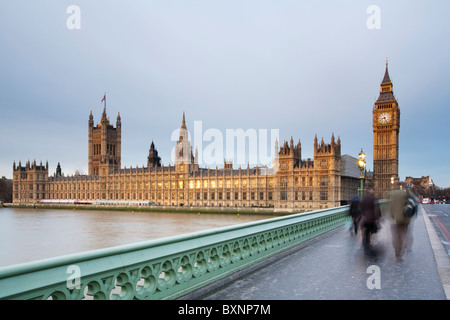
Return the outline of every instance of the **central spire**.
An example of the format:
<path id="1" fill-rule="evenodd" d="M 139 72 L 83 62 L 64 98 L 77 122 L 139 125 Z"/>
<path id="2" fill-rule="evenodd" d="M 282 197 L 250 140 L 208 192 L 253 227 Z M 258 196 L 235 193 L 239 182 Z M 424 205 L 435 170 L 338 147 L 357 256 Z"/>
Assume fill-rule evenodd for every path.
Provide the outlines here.
<path id="1" fill-rule="evenodd" d="M 393 85 L 390 78 L 388 68 L 388 62 L 386 59 L 386 67 L 384 77 L 382 82 L 380 85 L 380 94 L 376 102 L 377 103 L 385 103 L 395 101 L 395 98 L 393 92 Z"/>
<path id="2" fill-rule="evenodd" d="M 386 84 L 391 83 L 391 82 L 388 71 L 388 61 L 386 58 L 386 67 L 385 74 L 383 79 L 382 84 Z"/>
<path id="3" fill-rule="evenodd" d="M 185 117 L 185 113 L 183 110 L 183 116 L 181 129 L 186 129 Z"/>

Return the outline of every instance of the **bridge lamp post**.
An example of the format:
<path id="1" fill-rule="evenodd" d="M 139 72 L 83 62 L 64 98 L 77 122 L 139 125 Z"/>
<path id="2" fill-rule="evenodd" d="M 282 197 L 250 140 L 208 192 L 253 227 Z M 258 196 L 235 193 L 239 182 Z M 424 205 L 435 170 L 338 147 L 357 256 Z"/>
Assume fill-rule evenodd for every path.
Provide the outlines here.
<path id="1" fill-rule="evenodd" d="M 362 199 L 364 191 L 364 172 L 366 165 L 365 156 L 365 152 L 364 154 L 363 149 L 361 149 L 361 151 L 359 154 L 358 166 L 360 169 L 361 174 L 360 177 L 360 183 L 359 196 L 360 200 Z"/>

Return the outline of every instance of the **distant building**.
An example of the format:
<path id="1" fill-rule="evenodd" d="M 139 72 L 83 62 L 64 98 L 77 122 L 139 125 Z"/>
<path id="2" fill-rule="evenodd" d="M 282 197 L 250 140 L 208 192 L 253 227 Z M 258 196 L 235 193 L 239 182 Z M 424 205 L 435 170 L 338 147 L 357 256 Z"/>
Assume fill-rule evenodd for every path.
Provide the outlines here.
<path id="1" fill-rule="evenodd" d="M 361 174 L 360 170 L 358 166 L 358 158 L 353 157 L 349 155 L 341 155 L 341 168 L 342 190 L 342 199 L 350 200 L 353 196 L 358 195 L 358 190 L 360 187 L 360 178 Z"/>
<path id="2" fill-rule="evenodd" d="M 433 188 L 436 186 L 430 176 L 423 176 L 420 178 L 406 177 L 404 183 L 407 187 L 413 187 L 417 189 L 424 188 L 424 189 Z"/>
<path id="3" fill-rule="evenodd" d="M 316 135 L 314 142 L 314 159 L 302 159 L 300 140 L 295 145 L 292 137 L 289 143 L 285 141 L 279 149 L 276 143 L 276 155 L 273 168 L 261 167 L 234 169 L 232 162 L 225 161 L 222 169 L 199 168 L 198 155 L 194 155 L 189 141 L 184 112 L 175 152 L 175 164 L 167 166 L 161 165 L 161 159 L 152 141 L 147 161 L 147 167 L 121 168 L 121 119 L 118 115 L 115 129 L 109 122 L 105 107 L 99 124 L 95 127 L 92 112 L 89 116 L 88 142 L 89 170 L 88 175 L 63 176 L 59 162 L 56 171 L 52 176 L 47 164 L 32 162 L 13 164 L 13 203 L 36 203 L 44 199 L 69 199 L 86 201 L 93 200 L 113 200 L 128 201 L 145 200 L 152 201 L 159 205 L 222 207 L 269 207 L 286 210 L 311 210 L 338 206 L 350 199 L 351 195 L 356 194 L 359 186 L 359 171 L 355 158 L 341 154 L 341 141 L 332 135 L 330 144 L 326 144 L 323 139 L 319 142 Z"/>

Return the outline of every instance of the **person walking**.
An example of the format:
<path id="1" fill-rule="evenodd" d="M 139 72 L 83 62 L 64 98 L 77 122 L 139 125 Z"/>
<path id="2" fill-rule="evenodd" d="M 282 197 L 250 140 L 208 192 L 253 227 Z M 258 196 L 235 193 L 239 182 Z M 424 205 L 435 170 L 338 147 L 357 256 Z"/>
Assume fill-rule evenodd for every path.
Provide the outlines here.
<path id="1" fill-rule="evenodd" d="M 351 216 L 352 220 L 352 226 L 350 227 L 350 231 L 351 233 L 353 229 L 354 234 L 356 235 L 357 233 L 360 220 L 361 216 L 360 204 L 359 197 L 355 195 L 352 199 L 349 210 L 349 215 Z"/>
<path id="2" fill-rule="evenodd" d="M 418 208 L 417 209 L 418 203 L 419 203 L 418 198 L 414 191 L 411 189 L 407 189 L 407 193 L 408 201 L 409 203 L 409 198 L 412 198 L 415 208 L 416 206 L 415 211 L 412 216 L 408 225 L 406 237 L 406 252 L 411 251 L 412 251 L 413 237 L 413 229 L 414 221 L 417 216 L 417 212 Z"/>
<path id="3" fill-rule="evenodd" d="M 407 203 L 408 199 L 408 193 L 404 190 L 400 189 L 400 184 L 397 178 L 394 182 L 393 190 L 390 193 L 390 207 L 389 214 L 391 221 L 391 225 L 392 243 L 395 252 L 395 256 L 397 260 L 401 260 L 405 251 L 407 244 L 408 228 L 411 220 L 410 216 L 405 215 L 405 207 Z"/>
<path id="4" fill-rule="evenodd" d="M 379 228 L 379 221 L 381 217 L 381 212 L 379 207 L 376 201 L 375 195 L 375 191 L 372 186 L 369 186 L 366 193 L 361 202 L 361 219 L 360 223 L 362 232 L 362 242 L 365 252 L 368 253 L 371 248 L 371 240 L 372 234 L 377 233 Z"/>

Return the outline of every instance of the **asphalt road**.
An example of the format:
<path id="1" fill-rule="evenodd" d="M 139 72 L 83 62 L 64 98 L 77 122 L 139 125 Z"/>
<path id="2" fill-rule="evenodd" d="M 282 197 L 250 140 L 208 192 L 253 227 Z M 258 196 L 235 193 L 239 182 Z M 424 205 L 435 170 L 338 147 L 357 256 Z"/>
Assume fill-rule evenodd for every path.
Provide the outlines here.
<path id="1" fill-rule="evenodd" d="M 424 209 L 431 221 L 447 253 L 450 256 L 450 204 L 423 204 Z"/>

